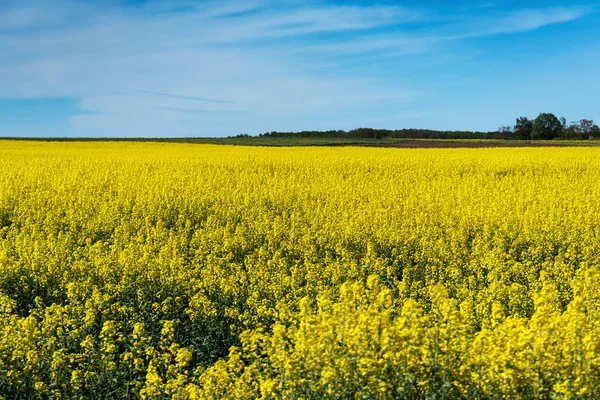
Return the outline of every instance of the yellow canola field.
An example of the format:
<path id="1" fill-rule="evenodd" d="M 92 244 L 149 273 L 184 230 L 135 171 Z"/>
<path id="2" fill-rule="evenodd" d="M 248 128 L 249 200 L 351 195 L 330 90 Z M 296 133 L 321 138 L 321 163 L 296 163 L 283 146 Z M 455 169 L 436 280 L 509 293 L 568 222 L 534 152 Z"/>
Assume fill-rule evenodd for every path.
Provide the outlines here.
<path id="1" fill-rule="evenodd" d="M 178 144 L 94 142 L 58 143 L 1 141 L 0 146 L 0 398 L 305 398 L 600 398 L 600 148 L 422 149 L 310 148 L 260 148 Z"/>

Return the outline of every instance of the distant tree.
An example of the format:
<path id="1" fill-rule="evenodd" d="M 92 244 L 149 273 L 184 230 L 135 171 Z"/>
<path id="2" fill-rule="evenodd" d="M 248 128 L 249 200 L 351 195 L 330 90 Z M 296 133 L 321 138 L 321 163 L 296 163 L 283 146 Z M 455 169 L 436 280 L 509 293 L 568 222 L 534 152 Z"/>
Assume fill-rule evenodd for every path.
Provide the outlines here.
<path id="1" fill-rule="evenodd" d="M 533 129 L 531 134 L 531 138 L 535 140 L 550 140 L 561 136 L 562 132 L 562 126 L 561 122 L 554 114 L 548 113 L 542 113 L 537 117 L 533 123 Z"/>
<path id="2" fill-rule="evenodd" d="M 494 136 L 495 138 L 502 139 L 512 139 L 514 138 L 514 134 L 513 127 L 503 125 L 498 128 L 497 132 Z"/>
<path id="3" fill-rule="evenodd" d="M 595 137 L 593 130 L 595 125 L 593 120 L 584 119 L 577 121 L 573 121 L 567 129 L 566 135 L 570 138 L 577 139 L 587 139 L 591 136 Z"/>
<path id="4" fill-rule="evenodd" d="M 594 120 L 583 119 L 579 121 L 579 124 L 582 134 L 588 137 L 594 124 Z"/>
<path id="5" fill-rule="evenodd" d="M 516 139 L 524 140 L 528 140 L 532 138 L 533 125 L 533 121 L 528 119 L 527 117 L 520 117 L 516 119 L 516 123 L 514 127 L 514 131 Z"/>
<path id="6" fill-rule="evenodd" d="M 575 139 L 579 138 L 578 127 L 575 123 L 570 123 L 572 124 L 568 126 L 564 129 L 561 137 L 564 139 Z"/>
<path id="7" fill-rule="evenodd" d="M 589 138 L 592 139 L 600 139 L 600 127 L 597 126 L 599 125 L 593 124 L 591 128 L 590 127 Z"/>

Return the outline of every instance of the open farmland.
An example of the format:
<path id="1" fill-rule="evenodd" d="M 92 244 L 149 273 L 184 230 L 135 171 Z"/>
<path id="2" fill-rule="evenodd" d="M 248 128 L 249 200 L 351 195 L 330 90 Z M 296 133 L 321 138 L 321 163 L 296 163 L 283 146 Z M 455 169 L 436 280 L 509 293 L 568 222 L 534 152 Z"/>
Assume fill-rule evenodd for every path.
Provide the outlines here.
<path id="1" fill-rule="evenodd" d="M 600 148 L 389 149 L 349 147 L 257 147 L 147 143 L 1 141 L 0 146 L 0 398 L 418 398 L 600 398 Z"/>

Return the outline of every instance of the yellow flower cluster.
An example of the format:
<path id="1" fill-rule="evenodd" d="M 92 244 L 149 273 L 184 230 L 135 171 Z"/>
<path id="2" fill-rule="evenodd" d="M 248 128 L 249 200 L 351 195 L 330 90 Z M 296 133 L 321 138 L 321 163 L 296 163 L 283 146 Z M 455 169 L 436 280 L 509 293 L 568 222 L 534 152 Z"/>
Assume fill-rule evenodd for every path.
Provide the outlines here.
<path id="1" fill-rule="evenodd" d="M 0 143 L 0 398 L 143 398 L 147 399 L 294 398 L 600 398 L 600 148 L 442 149 L 272 148 L 146 143 L 57 143 L 4 141 Z"/>

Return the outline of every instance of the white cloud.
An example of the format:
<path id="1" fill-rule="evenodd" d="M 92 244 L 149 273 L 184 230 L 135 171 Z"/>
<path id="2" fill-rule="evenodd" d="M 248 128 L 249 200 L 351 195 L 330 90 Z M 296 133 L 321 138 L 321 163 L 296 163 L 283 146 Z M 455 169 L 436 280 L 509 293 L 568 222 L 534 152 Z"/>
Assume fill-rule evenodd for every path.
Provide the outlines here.
<path id="1" fill-rule="evenodd" d="M 380 6 L 361 7 L 357 6 L 324 6 L 320 7 L 303 7 L 293 10 L 279 10 L 267 12 L 250 18 L 239 18 L 225 30 L 220 24 L 209 27 L 207 41 L 219 43 L 231 41 L 246 41 L 255 39 L 276 38 L 327 32 L 353 31 L 403 23 L 414 21 L 420 19 L 420 13 L 400 7 Z"/>
<path id="2" fill-rule="evenodd" d="M 494 15 L 485 16 L 468 25 L 470 31 L 454 35 L 449 36 L 449 38 L 456 39 L 462 39 L 489 35 L 522 32 L 535 30 L 550 25 L 574 21 L 590 13 L 591 9 L 587 7 L 551 7 L 553 8 L 519 10 L 506 13 L 497 13 Z"/>
<path id="3" fill-rule="evenodd" d="M 552 8 L 520 10 L 470 16 L 473 18 L 459 23 L 432 28 L 426 32 L 360 35 L 349 41 L 316 45 L 308 47 L 310 50 L 338 54 L 371 53 L 394 50 L 394 56 L 402 54 L 407 55 L 423 53 L 434 50 L 437 46 L 446 42 L 463 40 L 501 34 L 509 34 L 536 30 L 545 26 L 573 21 L 589 14 L 592 10 L 587 7 L 556 7 Z M 482 9 L 494 7 L 497 3 L 490 3 L 476 8 Z M 299 51 L 306 50 L 302 47 Z"/>

